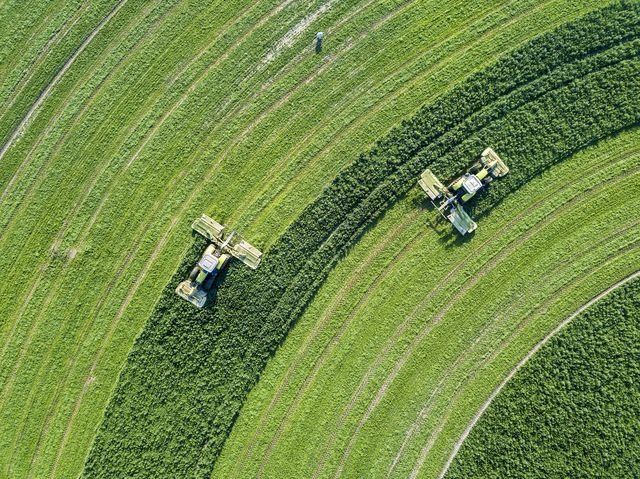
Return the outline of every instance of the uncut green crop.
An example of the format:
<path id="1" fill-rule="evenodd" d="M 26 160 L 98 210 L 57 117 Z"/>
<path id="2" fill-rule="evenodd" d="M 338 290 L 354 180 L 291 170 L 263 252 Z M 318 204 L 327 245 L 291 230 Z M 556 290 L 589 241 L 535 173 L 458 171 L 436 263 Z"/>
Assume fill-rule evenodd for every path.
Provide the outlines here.
<path id="1" fill-rule="evenodd" d="M 482 72 L 401 126 L 341 174 L 269 250 L 260 269 L 254 273 L 232 266 L 211 310 L 199 312 L 173 295 L 173 290 L 204 245 L 198 240 L 158 302 L 157 308 L 134 347 L 85 468 L 85 477 L 135 474 L 187 476 L 207 476 L 244 399 L 268 359 L 342 253 L 397 199 L 413 186 L 417 174 L 428 164 L 447 176 L 464 165 L 487 142 L 511 159 L 512 173 L 480 203 L 486 209 L 547 167 L 589 144 L 638 122 L 640 107 L 638 78 L 640 67 L 638 57 L 638 4 L 623 4 L 599 12 L 539 38 Z"/>
<path id="2" fill-rule="evenodd" d="M 633 280 L 615 291 L 584 312 L 540 350 L 510 382 L 494 401 L 467 438 L 447 474 L 446 479 L 466 478 L 519 477 L 524 479 L 556 477 L 600 477 L 631 478 L 637 476 L 637 458 L 640 453 L 639 433 L 640 391 L 637 380 L 640 371 L 638 339 L 640 332 L 640 280 Z"/>

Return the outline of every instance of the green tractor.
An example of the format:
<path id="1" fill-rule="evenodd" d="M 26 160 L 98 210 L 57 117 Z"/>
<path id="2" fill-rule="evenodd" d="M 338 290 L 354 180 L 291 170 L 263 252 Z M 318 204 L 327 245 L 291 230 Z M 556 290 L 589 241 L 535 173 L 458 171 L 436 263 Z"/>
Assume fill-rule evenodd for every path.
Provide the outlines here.
<path id="1" fill-rule="evenodd" d="M 509 172 L 509 168 L 490 147 L 483 151 L 480 161 L 471 166 L 465 174 L 452 181 L 446 188 L 428 168 L 423 172 L 418 182 L 443 217 L 452 223 L 458 232 L 463 235 L 475 230 L 477 225 L 463 208 L 463 204 L 470 200 L 476 193 L 494 179 L 504 176 Z M 440 205 L 435 205 L 437 200 Z"/>
<path id="2" fill-rule="evenodd" d="M 233 257 L 241 261 L 252 269 L 256 269 L 261 261 L 262 253 L 239 236 L 235 230 L 227 233 L 225 227 L 204 214 L 192 224 L 192 229 L 210 242 L 200 259 L 191 271 L 188 279 L 180 283 L 176 289 L 176 293 L 199 308 L 203 307 L 207 301 L 208 293 L 212 290 L 217 276 L 227 265 Z"/>

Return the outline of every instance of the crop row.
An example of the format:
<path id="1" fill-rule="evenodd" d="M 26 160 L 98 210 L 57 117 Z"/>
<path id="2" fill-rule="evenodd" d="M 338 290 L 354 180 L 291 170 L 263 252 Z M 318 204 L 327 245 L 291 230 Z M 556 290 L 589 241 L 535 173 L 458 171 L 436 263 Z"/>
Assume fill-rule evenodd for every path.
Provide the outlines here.
<path id="1" fill-rule="evenodd" d="M 16 128 L 20 120 L 39 95 L 53 79 L 64 63 L 73 53 L 76 48 L 114 7 L 114 2 L 110 0 L 102 0 L 83 5 L 65 0 L 34 5 L 21 2 L 3 12 L 2 22 L 7 28 L 2 30 L 6 36 L 1 43 L 0 60 L 2 67 L 0 90 L 0 104 L 2 108 L 0 115 L 0 144 L 4 144 L 12 129 Z"/>
<path id="2" fill-rule="evenodd" d="M 455 2 L 433 6 L 404 0 L 338 2 L 316 22 L 332 36 L 324 55 L 315 55 L 304 34 L 264 69 L 261 62 L 265 50 L 323 2 L 135 2 L 128 0 L 63 77 L 19 141 L 7 153 L 1 175 L 8 181 L 16 162 L 23 165 L 2 206 L 0 269 L 7 272 L 2 288 L 2 361 L 0 372 L 0 474 L 29 477 L 77 475 L 129 348 L 183 254 L 190 220 L 204 210 L 232 224 L 250 224 L 243 231 L 261 246 L 268 246 L 345 163 L 423 102 L 452 87 L 478 68 L 541 31 L 595 7 L 592 0 L 573 5 L 562 2 Z M 239 199 L 250 203 L 256 191 L 279 191 L 287 189 L 260 214 L 259 232 L 253 223 L 259 204 L 238 204 Z M 294 171 L 280 166 L 297 165 Z"/>
<path id="3" fill-rule="evenodd" d="M 78 217 L 91 222 L 91 207 L 107 196 L 101 188 L 93 193 L 87 206 L 82 197 L 92 185 L 92 177 L 99 177 L 101 167 L 109 165 L 109 173 L 118 172 L 136 146 L 122 135 L 128 149 L 115 159 L 103 144 L 119 146 L 118 130 L 125 127 L 112 117 L 128 118 L 127 90 L 121 94 L 126 99 L 112 106 L 113 93 L 127 85 L 121 74 L 114 82 L 102 83 L 110 74 L 126 72 L 144 78 L 145 64 L 129 57 L 122 63 L 122 56 L 138 50 L 139 42 L 165 12 L 155 10 L 149 19 L 135 11 L 122 10 L 109 35 L 96 37 L 89 58 L 82 57 L 55 91 L 25 136 L 9 153 L 14 157 L 32 155 L 28 168 L 45 162 L 40 174 L 30 171 L 19 179 L 36 184 L 27 189 L 16 183 L 17 194 L 27 193 L 28 200 L 3 205 L 2 214 L 18 216 L 8 228 L 2 230 L 4 252 L 13 248 L 14 254 L 3 254 L 3 269 L 9 278 L 21 277 L 20 281 L 7 280 L 2 286 L 2 308 L 15 307 L 14 313 L 2 322 L 3 341 L 0 403 L 3 415 L 1 440 L 3 468 L 15 468 L 6 475 L 26 475 L 26 469 L 36 463 L 46 469 L 31 474 L 48 476 L 59 448 L 64 447 L 64 426 L 71 421 L 58 412 L 61 405 L 69 409 L 69 399 L 84 394 L 83 384 L 92 363 L 106 355 L 104 349 L 112 333 L 108 320 L 121 315 L 116 298 L 124 299 L 136 278 L 135 270 L 125 260 L 131 257 L 139 265 L 146 257 L 134 254 L 141 245 L 150 245 L 143 228 L 131 229 L 132 219 L 149 212 L 142 201 L 159 188 L 154 184 L 126 189 L 132 207 L 109 211 L 109 228 L 103 225 L 88 238 L 88 228 Z M 84 445 L 71 460 L 81 465 L 94 430 L 82 424 L 76 424 L 78 432 L 69 438 Z M 76 261 L 70 261 L 58 241 L 63 233 L 65 237 L 64 247 L 74 246 L 80 250 Z M 122 361 L 129 345 L 125 342 L 114 341 L 117 346 L 108 349 L 109 356 L 119 349 Z M 102 412 L 103 403 L 85 413 L 96 423 Z M 99 371 L 107 386 L 91 386 L 106 398 L 110 390 L 107 377 Z M 116 240 L 132 239 L 136 240 L 131 251 L 120 247 Z M 155 91 L 158 79 L 152 76 L 153 83 L 141 87 L 142 95 L 146 89 Z M 98 186 L 111 186 L 109 175 L 103 175 Z M 134 325 L 127 324 L 130 342 L 137 332 Z M 157 295 L 147 295 L 146 307 L 151 308 Z M 115 371 L 112 375 L 113 382 L 121 363 L 106 364 Z M 51 441 L 56 423 L 63 426 L 56 431 L 59 443 Z M 179 70 L 182 66 L 172 56 L 169 65 Z M 41 254 L 53 240 L 52 255 Z M 180 15 L 181 20 L 190 25 L 195 18 Z M 32 136 L 36 138 L 36 153 L 30 152 Z M 100 101 L 84 104 L 85 94 Z M 48 115 L 52 115 L 53 135 L 48 128 Z M 60 110 L 71 117 L 60 119 L 57 114 Z M 173 40 L 169 30 L 161 39 Z M 55 387 L 42 389 L 42 384 L 55 384 Z M 80 82 L 82 93 L 72 87 Z M 37 463 L 46 452 L 50 458 Z M 226 13 L 237 14 L 232 5 Z M 205 11 L 199 21 L 212 15 Z M 77 211 L 80 204 L 90 209 Z M 173 265 L 165 266 L 166 270 L 173 271 Z M 155 47 L 165 50 L 165 43 Z M 208 18 L 207 25 L 216 24 Z M 159 66 L 152 71 L 160 74 Z M 76 122 L 76 114 L 83 122 Z M 140 317 L 148 316 L 148 309 Z"/>
<path id="4" fill-rule="evenodd" d="M 494 195 L 505 195 L 549 165 L 589 143 L 638 122 L 637 85 L 628 85 L 627 78 L 637 76 L 638 6 L 622 4 L 597 13 L 536 40 L 469 81 L 417 115 L 341 174 L 286 232 L 267 254 L 262 267 L 254 274 L 232 266 L 211 311 L 195 312 L 173 296 L 173 289 L 203 245 L 198 241 L 160 300 L 153 315 L 135 345 L 84 472 L 89 476 L 144 469 L 151 474 L 170 469 L 174 473 L 207 475 L 244 398 L 271 355 L 340 255 L 385 209 L 411 187 L 420 170 L 430 164 L 448 174 L 463 165 L 487 141 L 514 160 L 514 176 L 503 183 Z M 149 463 L 140 452 L 157 451 Z"/>
<path id="5" fill-rule="evenodd" d="M 634 477 L 639 453 L 637 419 L 640 414 L 640 390 L 636 379 L 639 371 L 637 338 L 640 332 L 640 280 L 636 279 L 623 285 L 583 313 L 541 349 L 509 383 L 491 405 L 467 438 L 447 475 L 447 479 L 515 476 L 527 479 L 549 477 Z"/>

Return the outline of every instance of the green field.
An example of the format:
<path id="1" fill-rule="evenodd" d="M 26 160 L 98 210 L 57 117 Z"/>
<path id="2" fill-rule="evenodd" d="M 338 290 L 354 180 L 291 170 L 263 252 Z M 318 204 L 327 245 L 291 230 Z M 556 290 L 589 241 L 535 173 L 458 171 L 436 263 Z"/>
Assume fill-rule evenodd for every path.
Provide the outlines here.
<path id="1" fill-rule="evenodd" d="M 639 258 L 637 201 L 623 193 L 639 184 L 640 147 L 636 130 L 578 154 L 528 184 L 490 213 L 469 243 L 445 245 L 449 227 L 438 223 L 434 211 L 415 211 L 417 191 L 395 207 L 338 266 L 267 369 L 245 405 L 215 470 L 214 477 L 289 477 L 298 473 L 303 477 L 364 477 L 437 477 L 452 446 L 481 403 L 522 356 L 556 324 L 611 283 L 636 270 Z M 615 209 L 602 208 L 610 202 L 616 205 Z"/>
<path id="2" fill-rule="evenodd" d="M 154 467 L 175 477 L 207 476 L 221 448 L 214 477 L 436 476 L 474 412 L 525 352 L 570 312 L 638 267 L 636 198 L 627 193 L 638 188 L 638 130 L 632 129 L 574 154 L 587 144 L 638 123 L 638 26 L 608 38 L 606 45 L 543 72 L 514 71 L 514 92 L 506 81 L 486 117 L 462 114 L 457 129 L 435 122 L 423 157 L 388 182 L 393 201 L 413 184 L 413 169 L 431 159 L 452 174 L 492 139 L 513 155 L 514 174 L 477 203 L 480 228 L 471 241 L 456 241 L 448 225 L 439 224 L 415 188 L 392 207 L 339 262 L 271 361 L 244 405 L 227 443 L 221 447 L 245 395 L 270 355 L 309 300 L 293 303 L 272 343 L 235 380 L 227 410 L 212 412 L 220 393 L 205 373 L 199 382 L 191 360 L 209 355 L 207 339 L 226 324 L 191 320 L 190 305 L 177 305 L 177 316 L 162 315 L 174 272 L 196 254 L 188 225 L 201 211 L 233 224 L 267 254 L 261 279 L 286 289 L 268 276 L 289 230 L 337 174 L 419 107 L 447 98 L 465 108 L 454 88 L 537 36 L 604 5 L 596 1 L 452 2 L 356 1 L 70 2 L 6 2 L 0 6 L 0 105 L 0 269 L 4 280 L 0 290 L 0 477 L 77 477 L 82 470 L 110 399 L 116 391 L 85 475 L 154 477 Z M 252 278 L 234 265 L 221 288 L 221 311 L 232 297 Z M 154 357 L 154 339 L 165 334 L 180 346 L 169 369 Z M 307 294 L 313 293 L 352 240 L 340 246 Z M 314 54 L 312 40 L 318 29 L 328 33 L 322 53 Z M 162 405 L 127 417 L 132 404 L 146 405 L 150 397 Z M 548 147 L 529 167 L 524 148 Z M 116 389 L 119 374 L 141 330 L 138 344 Z M 315 252 L 311 237 L 296 253 Z M 192 403 L 199 393 L 205 397 L 202 407 Z M 162 422 L 176 417 L 193 423 Z M 625 6 L 637 15 L 637 1 Z M 562 161 L 523 185 L 542 169 Z M 175 417 L 166 413 L 184 405 Z"/>
<path id="3" fill-rule="evenodd" d="M 503 477 L 508 474 L 524 478 L 559 476 L 606 477 L 634 477 L 637 462 L 638 444 L 638 423 L 640 391 L 636 380 L 638 369 L 638 330 L 640 314 L 640 283 L 637 279 L 620 287 L 583 313 L 541 349 L 505 389 L 487 411 L 464 445 L 446 478 Z"/>

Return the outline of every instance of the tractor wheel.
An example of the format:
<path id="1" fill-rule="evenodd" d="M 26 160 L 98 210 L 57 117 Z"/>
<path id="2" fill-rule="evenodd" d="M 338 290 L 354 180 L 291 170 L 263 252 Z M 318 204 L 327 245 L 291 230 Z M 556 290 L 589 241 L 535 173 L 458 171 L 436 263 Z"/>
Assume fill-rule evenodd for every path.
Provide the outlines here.
<path id="1" fill-rule="evenodd" d="M 212 287 L 214 283 L 215 279 L 215 275 L 214 274 L 210 274 L 205 280 L 203 283 L 202 287 L 207 291 L 209 291 Z"/>
<path id="2" fill-rule="evenodd" d="M 195 281 L 200 271 L 198 266 L 195 266 L 192 270 L 189 276 L 189 278 L 191 281 Z"/>

